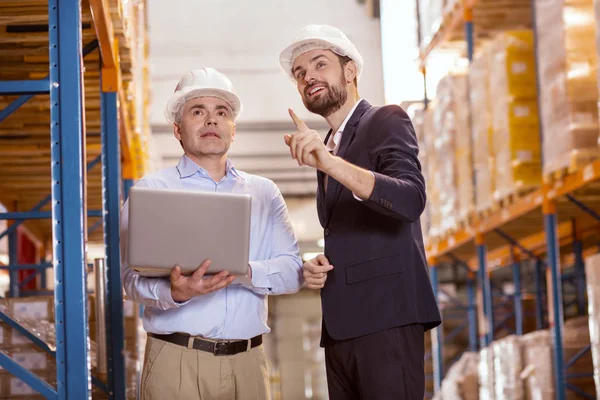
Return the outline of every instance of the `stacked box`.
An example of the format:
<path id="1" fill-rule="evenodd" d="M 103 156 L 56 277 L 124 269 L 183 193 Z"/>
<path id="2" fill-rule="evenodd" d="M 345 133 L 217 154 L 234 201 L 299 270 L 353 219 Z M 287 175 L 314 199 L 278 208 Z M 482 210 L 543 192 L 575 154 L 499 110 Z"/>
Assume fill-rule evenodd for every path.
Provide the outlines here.
<path id="1" fill-rule="evenodd" d="M 48 344 L 51 349 L 55 349 L 54 300 L 53 296 L 34 296 L 19 298 L 10 298 L 3 300 L 0 304 L 0 309 L 10 317 L 37 337 Z M 2 352 L 46 382 L 52 384 L 56 375 L 56 359 L 34 344 L 18 331 L 6 324 L 0 323 L 1 340 L 0 347 Z M 12 375 L 0 367 L 0 398 L 9 399 L 41 399 L 45 398 L 18 378 Z"/>
<path id="2" fill-rule="evenodd" d="M 525 399 L 524 387 L 520 377 L 523 365 L 521 337 L 511 335 L 493 342 L 492 346 L 494 361 L 494 379 L 495 395 L 496 399 L 505 399 L 520 400 Z"/>
<path id="3" fill-rule="evenodd" d="M 585 267 L 586 269 L 586 280 L 588 300 L 589 324 L 590 342 L 594 368 L 594 376 L 597 398 L 600 398 L 600 255 L 593 255 L 586 259 Z"/>
<path id="4" fill-rule="evenodd" d="M 536 72 L 533 39 L 533 32 L 529 30 L 507 31 L 497 36 L 490 44 L 490 86 L 495 92 L 491 97 L 492 131 L 492 151 L 496 169 L 494 177 L 494 199 L 500 200 L 515 192 L 537 187 L 541 182 L 541 152 L 537 106 Z"/>
<path id="5" fill-rule="evenodd" d="M 593 5 L 593 0 L 560 0 L 556 1 L 536 0 L 536 23 L 540 30 L 538 37 L 538 60 L 539 70 L 544 163 L 543 170 L 545 176 L 567 168 L 574 169 L 597 157 L 599 128 L 598 123 L 598 98 L 597 55 L 594 40 L 596 33 Z"/>
<path id="6" fill-rule="evenodd" d="M 473 171 L 475 178 L 475 209 L 480 212 L 489 209 L 493 203 L 493 196 L 495 171 L 493 154 L 491 144 L 492 129 L 491 106 L 491 100 L 489 84 L 489 55 L 486 48 L 473 59 L 469 72 L 470 94 L 470 102 L 473 142 Z"/>

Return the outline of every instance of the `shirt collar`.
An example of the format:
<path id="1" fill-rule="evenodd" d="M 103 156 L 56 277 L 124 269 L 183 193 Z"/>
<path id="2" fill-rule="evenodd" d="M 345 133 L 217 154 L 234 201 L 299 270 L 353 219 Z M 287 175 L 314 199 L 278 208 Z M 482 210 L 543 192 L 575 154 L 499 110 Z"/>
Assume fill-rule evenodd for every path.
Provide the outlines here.
<path id="1" fill-rule="evenodd" d="M 327 142 L 326 147 L 328 151 L 333 151 L 338 145 L 346 125 L 352 116 L 358 106 L 363 99 L 359 99 L 354 106 L 350 111 L 336 132 L 332 134 L 330 140 Z"/>
<path id="2" fill-rule="evenodd" d="M 346 125 L 358 106 L 362 100 L 363 99 L 359 99 L 354 106 L 350 111 L 338 129 L 337 132 L 340 132 L 344 130 Z"/>
<path id="3" fill-rule="evenodd" d="M 209 176 L 208 175 L 207 171 L 203 168 L 199 166 L 186 155 L 184 154 L 181 158 L 177 166 L 178 171 L 181 179 L 189 177 L 193 175 L 198 172 L 205 176 Z M 233 165 L 230 159 L 227 159 L 226 164 L 226 176 L 230 175 L 244 179 L 246 179 L 237 170 Z"/>

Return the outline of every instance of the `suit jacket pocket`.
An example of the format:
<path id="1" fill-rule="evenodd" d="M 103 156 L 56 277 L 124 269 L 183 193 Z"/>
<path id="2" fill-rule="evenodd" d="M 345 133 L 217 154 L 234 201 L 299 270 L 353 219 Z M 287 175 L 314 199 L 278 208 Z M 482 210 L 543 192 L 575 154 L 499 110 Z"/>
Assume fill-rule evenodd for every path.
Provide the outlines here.
<path id="1" fill-rule="evenodd" d="M 346 276 L 346 283 L 351 284 L 369 279 L 387 275 L 402 273 L 402 254 L 396 254 L 394 255 L 384 256 L 371 259 L 350 265 L 345 268 Z"/>

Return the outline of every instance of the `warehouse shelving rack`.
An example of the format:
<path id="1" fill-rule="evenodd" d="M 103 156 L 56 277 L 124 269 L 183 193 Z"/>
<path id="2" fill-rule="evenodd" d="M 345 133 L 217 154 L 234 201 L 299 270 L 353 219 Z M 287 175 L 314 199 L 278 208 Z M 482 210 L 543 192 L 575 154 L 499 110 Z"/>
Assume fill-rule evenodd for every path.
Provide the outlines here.
<path id="1" fill-rule="evenodd" d="M 494 323 L 493 295 L 490 276 L 495 269 L 512 266 L 515 293 L 513 297 L 514 311 L 507 317 L 515 319 L 515 333 L 521 334 L 523 325 L 521 275 L 521 260 L 528 259 L 535 262 L 533 295 L 536 299 L 536 325 L 538 329 L 549 325 L 553 338 L 555 374 L 554 380 L 556 399 L 564 400 L 568 389 L 585 398 L 595 399 L 595 394 L 583 393 L 580 389 L 568 382 L 569 378 L 582 377 L 567 373 L 568 368 L 590 349 L 590 345 L 583 348 L 570 360 L 564 360 L 563 343 L 563 324 L 564 320 L 563 283 L 568 280 L 575 290 L 577 313 L 586 314 L 584 257 L 598 252 L 600 236 L 600 188 L 600 160 L 596 160 L 552 182 L 542 184 L 539 188 L 485 217 L 479 217 L 469 226 L 430 240 L 427 246 L 428 261 L 431 268 L 431 278 L 435 293 L 439 293 L 438 269 L 447 263 L 460 265 L 469 272 L 468 305 L 459 304 L 463 309 L 472 310 L 475 306 L 474 277 L 477 273 L 478 287 L 481 293 L 485 326 L 480 328 L 479 347 L 487 347 L 494 339 L 494 333 L 501 324 Z M 482 0 L 463 0 L 444 16 L 439 28 L 428 43 L 419 42 L 422 70 L 425 76 L 427 60 L 430 54 L 450 40 L 456 40 L 459 27 L 464 26 L 464 36 L 457 40 L 465 46 L 469 63 L 473 60 L 475 42 L 473 10 Z M 444 373 L 442 328 L 437 328 L 433 334 L 432 351 L 435 391 L 439 390 Z M 473 334 L 477 321 L 473 313 L 469 313 L 470 350 L 476 350 Z M 537 55 L 537 42 L 535 20 L 535 0 L 523 0 L 531 5 L 533 16 L 532 24 Z M 544 302 L 543 275 L 546 275 L 548 322 L 544 317 Z M 573 272 L 564 275 L 565 265 L 573 265 Z M 429 101 L 424 98 L 425 107 Z"/>
<path id="2" fill-rule="evenodd" d="M 132 128 L 121 72 L 118 38 L 113 27 L 114 9 L 123 6 L 119 0 L 94 0 L 47 0 L 13 1 L 2 0 L 0 4 L 0 47 L 0 57 L 31 62 L 20 65 L 0 62 L 0 200 L 8 207 L 8 212 L 0 214 L 0 219 L 9 220 L 9 227 L 0 237 L 9 236 L 9 265 L 0 268 L 10 271 L 10 296 L 39 294 L 20 291 L 20 287 L 40 273 L 42 290 L 46 288 L 45 270 L 53 267 L 56 347 L 49 346 L 4 312 L 0 312 L 0 319 L 56 358 L 56 386 L 49 384 L 0 351 L 0 365 L 45 397 L 51 399 L 85 399 L 90 396 L 92 383 L 113 399 L 125 399 L 125 365 L 123 351 L 124 338 L 122 289 L 120 275 L 119 216 L 122 202 L 134 180 L 143 171 L 144 149 L 140 144 L 140 134 Z M 106 340 L 108 373 L 106 382 L 91 376 L 88 338 L 86 272 L 86 243 L 93 240 L 104 243 L 106 255 Z M 42 263 L 34 265 L 20 265 L 17 261 L 17 227 L 24 224 L 42 239 L 44 247 L 51 238 L 52 262 L 46 261 L 42 250 Z M 36 271 L 23 281 L 18 281 L 17 271 L 25 269 Z M 43 193 L 44 187 L 52 192 L 33 204 L 30 199 Z M 47 181 L 35 175 L 49 173 Z M 8 80 L 2 76 L 19 76 Z M 95 222 L 88 228 L 88 219 Z M 100 186 L 90 177 L 99 179 Z M 41 123 L 35 126 L 32 118 Z"/>

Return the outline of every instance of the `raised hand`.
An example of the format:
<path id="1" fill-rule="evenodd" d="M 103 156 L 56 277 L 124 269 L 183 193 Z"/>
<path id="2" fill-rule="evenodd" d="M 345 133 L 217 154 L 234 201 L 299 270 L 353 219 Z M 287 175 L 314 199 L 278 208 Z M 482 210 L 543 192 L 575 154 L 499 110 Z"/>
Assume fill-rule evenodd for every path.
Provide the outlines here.
<path id="1" fill-rule="evenodd" d="M 332 165 L 334 161 L 334 156 L 329 153 L 326 148 L 320 135 L 314 130 L 309 129 L 307 125 L 297 116 L 292 109 L 289 109 L 289 113 L 298 131 L 290 135 L 285 135 L 285 142 L 289 147 L 292 158 L 296 160 L 299 166 L 306 165 L 326 172 Z"/>

